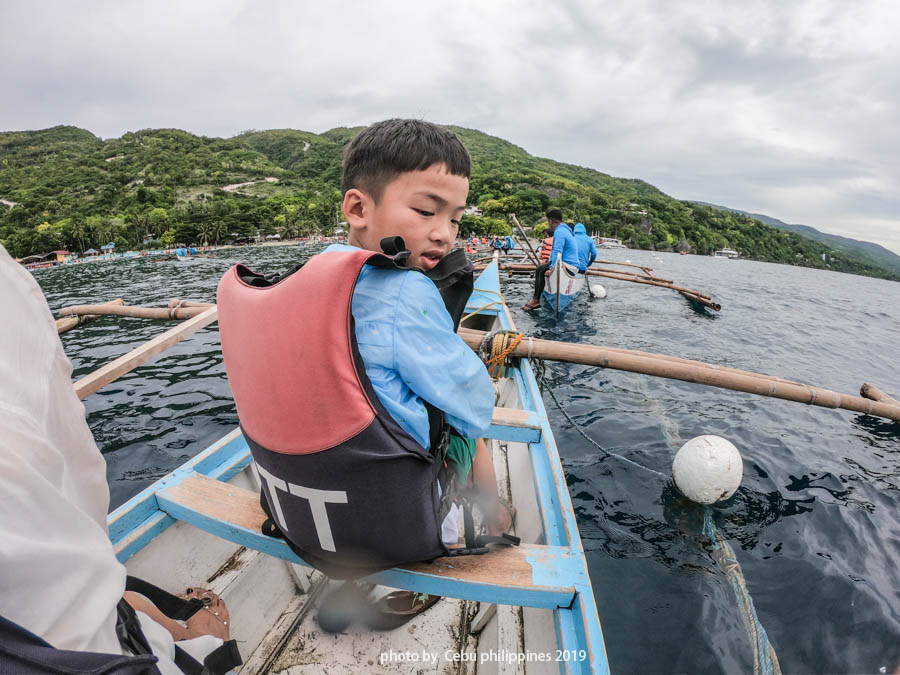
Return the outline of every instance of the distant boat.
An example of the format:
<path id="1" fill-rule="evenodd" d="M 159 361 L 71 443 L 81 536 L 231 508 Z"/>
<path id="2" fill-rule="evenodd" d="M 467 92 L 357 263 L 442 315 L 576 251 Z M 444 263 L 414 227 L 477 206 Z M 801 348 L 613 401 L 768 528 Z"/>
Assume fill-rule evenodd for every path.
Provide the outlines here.
<path id="1" fill-rule="evenodd" d="M 737 259 L 741 256 L 737 251 L 727 248 L 722 249 L 714 252 L 712 257 L 719 258 Z"/>
<path id="2" fill-rule="evenodd" d="M 598 248 L 607 249 L 628 249 L 619 239 L 604 237 L 593 237 Z"/>
<path id="3" fill-rule="evenodd" d="M 196 250 L 192 247 L 179 247 L 174 250 L 176 257 L 179 262 L 189 262 L 194 260 L 196 256 Z"/>
<path id="4" fill-rule="evenodd" d="M 545 289 L 542 295 L 543 299 L 555 310 L 557 315 L 571 304 L 585 286 L 585 275 L 571 272 L 567 265 L 562 262 L 562 255 L 558 253 L 555 265 L 550 270 L 550 274 L 547 278 Z"/>

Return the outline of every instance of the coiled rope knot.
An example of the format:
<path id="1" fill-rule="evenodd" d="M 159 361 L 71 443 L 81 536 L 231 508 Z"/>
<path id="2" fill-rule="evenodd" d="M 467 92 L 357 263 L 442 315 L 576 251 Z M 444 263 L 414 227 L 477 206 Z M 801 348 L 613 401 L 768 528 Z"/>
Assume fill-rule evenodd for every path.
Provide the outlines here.
<path id="1" fill-rule="evenodd" d="M 488 334 L 483 341 L 479 349 L 479 353 L 493 379 L 505 376 L 507 368 L 513 365 L 508 359 L 525 336 L 524 334 L 513 331 L 500 330 Z"/>

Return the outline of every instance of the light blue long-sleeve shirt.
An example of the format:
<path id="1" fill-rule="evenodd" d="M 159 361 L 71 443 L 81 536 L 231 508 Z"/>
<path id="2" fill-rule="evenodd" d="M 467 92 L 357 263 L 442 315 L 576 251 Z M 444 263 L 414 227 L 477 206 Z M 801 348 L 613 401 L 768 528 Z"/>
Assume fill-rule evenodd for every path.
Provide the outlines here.
<path id="1" fill-rule="evenodd" d="M 361 271 L 354 291 L 351 308 L 359 350 L 365 364 L 366 372 L 381 403 L 398 424 L 425 448 L 430 449 L 428 416 L 423 399 L 443 412 L 447 420 L 461 435 L 471 438 L 484 436 L 491 422 L 494 402 L 494 390 L 488 373 L 480 359 L 454 331 L 452 320 L 434 283 L 419 271 L 375 268 L 367 265 Z M 358 250 L 351 246 L 333 243 L 323 252 Z"/>
<path id="2" fill-rule="evenodd" d="M 555 266 L 558 254 L 562 254 L 563 263 L 578 268 L 579 264 L 578 247 L 571 229 L 565 223 L 561 223 L 553 230 L 553 245 L 550 256 L 550 264 Z"/>
<path id="3" fill-rule="evenodd" d="M 577 245 L 579 258 L 579 271 L 583 272 L 596 260 L 597 254 L 597 248 L 592 238 L 586 232 L 586 228 L 582 223 L 577 223 L 574 229 L 574 237 Z"/>

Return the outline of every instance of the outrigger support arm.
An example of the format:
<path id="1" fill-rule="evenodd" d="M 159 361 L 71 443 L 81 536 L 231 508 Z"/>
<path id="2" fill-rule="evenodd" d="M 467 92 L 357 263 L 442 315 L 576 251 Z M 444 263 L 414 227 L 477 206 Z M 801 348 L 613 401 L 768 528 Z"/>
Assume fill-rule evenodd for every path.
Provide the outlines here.
<path id="1" fill-rule="evenodd" d="M 701 384 L 830 408 L 839 408 L 894 420 L 900 422 L 900 405 L 844 394 L 821 388 L 776 377 L 679 358 L 623 349 L 535 339 L 527 337 L 520 340 L 512 352 L 513 356 L 538 358 L 622 370 Z M 488 335 L 483 331 L 461 328 L 458 333 L 470 347 L 478 352 Z"/>

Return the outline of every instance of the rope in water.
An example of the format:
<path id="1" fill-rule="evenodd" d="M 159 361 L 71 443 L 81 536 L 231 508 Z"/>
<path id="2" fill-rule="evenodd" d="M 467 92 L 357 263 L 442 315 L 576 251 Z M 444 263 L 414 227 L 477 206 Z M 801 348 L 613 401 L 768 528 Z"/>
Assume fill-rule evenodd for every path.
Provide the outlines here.
<path id="1" fill-rule="evenodd" d="M 733 590 L 754 654 L 754 675 L 781 675 L 780 665 L 777 656 L 759 619 L 735 553 L 716 527 L 712 517 L 713 511 L 709 506 L 705 506 L 703 532 L 712 542 L 714 554 Z M 525 335 L 511 331 L 497 331 L 487 335 L 479 349 L 479 353 L 488 366 L 494 378 L 511 365 L 507 359 Z M 535 374 L 542 391 L 546 390 L 561 413 L 581 436 L 604 454 L 656 475 L 668 482 L 669 476 L 604 448 L 586 433 L 580 424 L 571 416 L 558 399 L 547 381 L 544 363 L 534 363 Z M 677 423 L 667 416 L 661 405 L 646 389 L 645 378 L 641 377 L 640 381 L 647 399 L 653 402 L 655 410 L 662 419 L 664 438 L 673 455 L 682 444 Z"/>
<path id="2" fill-rule="evenodd" d="M 709 538 L 712 544 L 714 557 L 721 567 L 733 590 L 754 655 L 754 675 L 781 675 L 780 665 L 776 654 L 758 617 L 741 568 L 736 555 L 726 540 L 715 526 L 712 507 L 705 505 L 704 510 L 703 534 Z M 650 402 L 655 412 L 661 419 L 664 438 L 669 449 L 674 455 L 682 444 L 678 424 L 667 415 L 662 405 L 648 390 L 646 377 L 638 376 L 642 392 Z"/>
<path id="3" fill-rule="evenodd" d="M 707 505 L 704 509 L 704 519 L 703 532 L 712 542 L 715 557 L 724 570 L 734 592 L 751 644 L 755 646 L 754 652 L 754 675 L 781 675 L 780 665 L 774 649 L 770 643 L 767 634 L 758 617 L 743 574 L 735 553 L 716 527 L 712 518 L 712 509 Z"/>
<path id="4" fill-rule="evenodd" d="M 573 419 L 558 400 L 552 389 L 547 387 L 546 391 L 550 396 L 559 410 L 566 418 L 577 432 L 591 444 L 609 457 L 613 457 L 638 468 L 656 475 L 668 481 L 669 477 L 662 473 L 621 455 L 610 451 L 604 448 L 596 441 L 586 434 L 581 425 Z"/>

